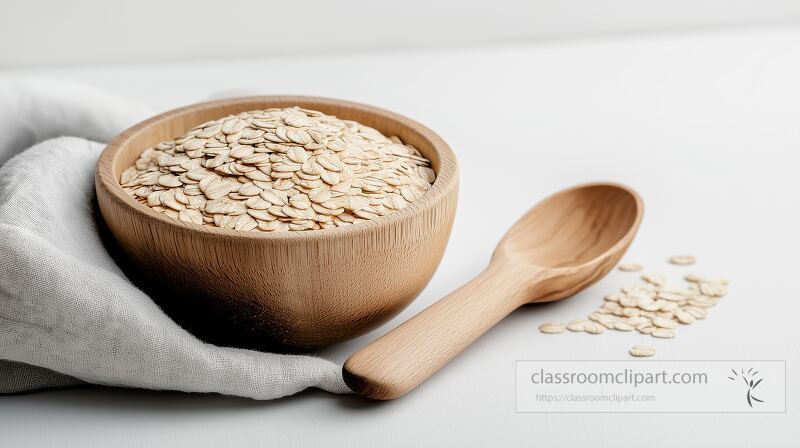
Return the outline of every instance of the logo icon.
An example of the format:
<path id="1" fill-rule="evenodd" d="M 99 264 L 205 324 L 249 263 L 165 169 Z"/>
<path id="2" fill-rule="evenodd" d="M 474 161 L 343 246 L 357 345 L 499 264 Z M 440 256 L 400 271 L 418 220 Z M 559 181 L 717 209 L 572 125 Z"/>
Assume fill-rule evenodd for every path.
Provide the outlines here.
<path id="1" fill-rule="evenodd" d="M 753 409 L 753 401 L 761 403 L 765 402 L 754 395 L 756 387 L 764 380 L 758 377 L 759 371 L 753 371 L 752 368 L 745 372 L 743 367 L 740 372 L 737 372 L 733 369 L 731 369 L 732 375 L 727 378 L 733 381 L 739 381 L 738 378 L 742 378 L 742 380 L 745 384 L 747 388 L 746 393 L 746 400 L 749 406 Z"/>

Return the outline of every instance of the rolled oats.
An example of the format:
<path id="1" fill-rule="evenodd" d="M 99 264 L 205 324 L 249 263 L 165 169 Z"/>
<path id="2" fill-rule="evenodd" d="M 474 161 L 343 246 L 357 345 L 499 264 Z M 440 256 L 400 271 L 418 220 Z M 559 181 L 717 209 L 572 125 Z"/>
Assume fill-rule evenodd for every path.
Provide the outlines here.
<path id="1" fill-rule="evenodd" d="M 436 179 L 429 162 L 416 148 L 405 144 L 396 137 L 386 137 L 376 130 L 353 121 L 343 120 L 317 111 L 295 108 L 248 111 L 201 124 L 182 136 L 146 149 L 132 166 L 123 171 L 120 177 L 121 187 L 139 202 L 167 215 L 188 223 L 220 227 L 244 231 L 303 231 L 345 226 L 379 217 L 403 208 L 422 197 Z"/>
<path id="2" fill-rule="evenodd" d="M 650 357 L 654 355 L 656 351 L 654 347 L 644 346 L 637 345 L 632 347 L 629 351 L 630 354 L 635 357 Z"/>
<path id="3" fill-rule="evenodd" d="M 691 255 L 677 255 L 675 256 L 671 256 L 668 260 L 670 263 L 678 265 L 691 265 L 696 262 L 696 258 Z"/>
<path id="4" fill-rule="evenodd" d="M 573 332 L 603 333 L 606 329 L 627 332 L 635 330 L 642 334 L 658 338 L 675 338 L 679 324 L 689 325 L 707 317 L 709 309 L 717 304 L 728 292 L 728 282 L 723 279 L 692 274 L 687 274 L 683 279 L 689 283 L 688 287 L 677 287 L 669 285 L 665 276 L 660 274 L 645 273 L 641 276 L 642 282 L 629 284 L 622 287 L 620 292 L 611 293 L 604 296 L 599 308 L 585 319 L 576 319 L 567 324 L 565 328 Z M 656 351 L 650 347 L 636 346 L 629 352 L 634 356 L 652 356 Z M 694 257 L 688 256 L 670 257 L 670 263 L 681 265 L 691 264 L 687 259 L 694 263 Z M 627 263 L 619 267 L 620 271 L 633 272 L 639 270 Z"/>

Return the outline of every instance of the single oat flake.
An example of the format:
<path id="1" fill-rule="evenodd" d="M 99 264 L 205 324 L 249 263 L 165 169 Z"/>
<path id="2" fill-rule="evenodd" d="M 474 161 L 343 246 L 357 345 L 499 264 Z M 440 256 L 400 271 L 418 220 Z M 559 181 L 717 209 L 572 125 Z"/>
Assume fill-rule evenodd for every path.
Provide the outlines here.
<path id="1" fill-rule="evenodd" d="M 621 271 L 626 272 L 635 272 L 640 271 L 644 268 L 641 264 L 633 262 L 628 262 L 630 263 L 624 263 L 620 265 L 619 265 L 618 269 Z"/>
<path id="2" fill-rule="evenodd" d="M 668 261 L 673 264 L 678 265 L 691 265 L 696 262 L 696 258 L 691 255 L 677 255 L 669 258 Z"/>
<path id="3" fill-rule="evenodd" d="M 548 322 L 539 326 L 539 330 L 543 333 L 550 334 L 563 333 L 566 329 L 566 325 L 562 323 L 556 322 Z"/>
<path id="4" fill-rule="evenodd" d="M 655 348 L 647 346 L 636 345 L 632 347 L 629 351 L 630 354 L 635 357 L 650 357 L 654 356 L 656 352 Z"/>

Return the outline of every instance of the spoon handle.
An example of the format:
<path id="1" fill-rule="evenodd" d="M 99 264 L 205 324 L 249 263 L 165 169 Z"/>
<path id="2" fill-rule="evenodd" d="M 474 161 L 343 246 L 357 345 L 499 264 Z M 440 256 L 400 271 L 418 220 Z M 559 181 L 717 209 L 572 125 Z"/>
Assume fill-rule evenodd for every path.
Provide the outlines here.
<path id="1" fill-rule="evenodd" d="M 355 353 L 344 364 L 343 373 L 346 384 L 357 393 L 370 398 L 384 400 L 393 399 L 403 395 L 419 385 L 489 329 L 526 301 L 524 285 L 531 285 L 530 279 L 514 275 L 513 269 L 503 268 L 500 263 L 493 263 L 477 277 L 391 331 Z"/>

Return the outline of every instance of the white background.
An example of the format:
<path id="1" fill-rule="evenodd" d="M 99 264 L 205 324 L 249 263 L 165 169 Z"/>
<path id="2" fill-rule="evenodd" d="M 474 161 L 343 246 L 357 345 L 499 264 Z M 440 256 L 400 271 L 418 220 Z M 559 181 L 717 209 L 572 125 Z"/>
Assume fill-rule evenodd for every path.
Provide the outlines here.
<path id="1" fill-rule="evenodd" d="M 704 321 L 680 330 L 675 340 L 657 340 L 629 333 L 543 335 L 536 330 L 541 322 L 585 316 L 599 304 L 602 296 L 633 280 L 635 275 L 615 271 L 597 285 L 565 301 L 518 310 L 421 387 L 400 400 L 381 404 L 314 391 L 272 402 L 165 392 L 87 388 L 0 398 L 0 445 L 195 446 L 433 445 L 498 446 L 790 446 L 800 439 L 800 397 L 794 380 L 800 356 L 800 339 L 797 335 L 800 206 L 797 168 L 800 164 L 800 28 L 779 26 L 608 36 L 589 39 L 494 43 L 462 47 L 247 57 L 224 62 L 141 63 L 3 70 L 4 75 L 66 79 L 90 84 L 163 109 L 200 101 L 212 94 L 291 93 L 324 95 L 375 104 L 415 118 L 441 134 L 458 155 L 462 179 L 458 213 L 447 253 L 429 287 L 397 318 L 372 333 L 319 353 L 337 362 L 477 274 L 486 265 L 496 241 L 524 211 L 546 195 L 575 183 L 607 179 L 636 187 L 646 202 L 645 220 L 627 258 L 677 280 L 689 269 L 668 266 L 666 256 L 687 252 L 698 256 L 699 264 L 690 270 L 731 279 L 731 292 Z M 787 359 L 787 414 L 514 414 L 514 359 L 627 359 L 630 345 L 650 343 L 658 349 L 657 359 Z M 1 51 L 7 64 L 37 64 L 43 61 L 10 53 L 7 47 Z M 717 5 L 724 18 L 739 2 L 699 2 Z M 0 45 L 20 47 L 39 44 L 2 39 Z M 754 18 L 782 2 L 766 2 L 764 10 L 750 10 Z M 225 20 L 210 12 L 207 19 L 226 29 Z M 96 54 L 84 58 L 105 57 L 100 44 Z M 793 8 L 787 1 L 782 11 L 789 14 Z"/>
<path id="2" fill-rule="evenodd" d="M 454 0 L 404 0 L 400 1 L 346 0 L 263 1 L 247 0 L 148 0 L 126 1 L 84 0 L 1 0 L 0 67 L 39 66 L 91 63 L 119 63 L 188 60 L 195 58 L 260 58 L 278 55 L 339 54 L 354 50 L 376 50 L 475 45 L 546 38 L 576 38 L 612 33 L 666 31 L 726 26 L 745 27 L 800 21 L 800 2 L 793 0 Z"/>

